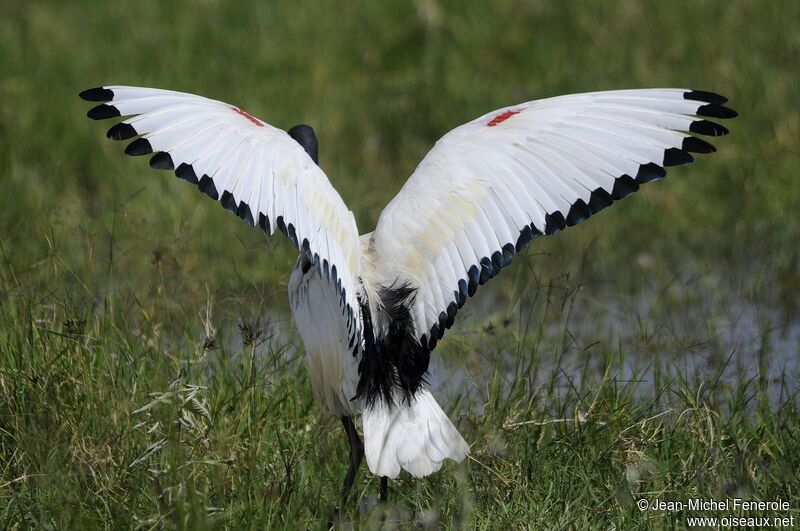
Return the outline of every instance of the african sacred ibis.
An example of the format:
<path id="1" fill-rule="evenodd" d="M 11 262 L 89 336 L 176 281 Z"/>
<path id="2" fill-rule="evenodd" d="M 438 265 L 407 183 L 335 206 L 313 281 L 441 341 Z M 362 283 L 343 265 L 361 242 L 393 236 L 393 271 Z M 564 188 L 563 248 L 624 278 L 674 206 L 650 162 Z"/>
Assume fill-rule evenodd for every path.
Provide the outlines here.
<path id="1" fill-rule="evenodd" d="M 354 217 L 318 166 L 317 141 L 312 128 L 302 124 L 284 132 L 232 105 L 190 94 L 150 88 L 107 86 L 81 92 L 83 99 L 102 103 L 88 111 L 89 118 L 102 119 L 130 116 L 107 131 L 112 140 L 133 140 L 124 151 L 130 155 L 152 154 L 150 166 L 172 171 L 245 221 L 271 234 L 278 228 L 301 251 L 288 283 L 291 308 L 305 346 L 308 369 L 316 399 L 326 413 L 341 417 L 350 446 L 350 461 L 342 495 L 345 500 L 364 454 L 371 472 L 381 477 L 381 495 L 385 498 L 386 478 L 395 478 L 403 469 L 420 478 L 438 470 L 445 459 L 462 460 L 470 449 L 425 385 L 430 355 L 468 297 L 539 236 L 554 234 L 583 220 L 637 190 L 640 185 L 665 177 L 665 167 L 693 162 L 692 153 L 711 153 L 716 148 L 694 135 L 724 136 L 729 130 L 708 119 L 736 117 L 720 94 L 686 89 L 621 90 L 570 95 L 527 102 L 493 111 L 448 132 L 427 154 L 395 198 L 382 211 L 374 231 L 360 236 Z M 360 439 L 352 418 L 361 413 L 364 443 Z"/>

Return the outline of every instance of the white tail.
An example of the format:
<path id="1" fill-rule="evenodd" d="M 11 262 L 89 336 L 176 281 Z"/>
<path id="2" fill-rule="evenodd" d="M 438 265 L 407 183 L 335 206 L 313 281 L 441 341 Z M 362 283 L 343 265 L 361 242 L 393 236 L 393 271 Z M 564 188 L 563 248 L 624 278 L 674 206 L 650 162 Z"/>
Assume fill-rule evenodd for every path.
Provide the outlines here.
<path id="1" fill-rule="evenodd" d="M 381 402 L 370 408 L 365 408 L 362 415 L 366 459 L 371 472 L 376 475 L 394 478 L 399 475 L 401 468 L 418 477 L 424 477 L 440 469 L 443 461 L 448 458 L 460 462 L 469 452 L 469 447 L 428 390 L 422 388 L 413 399 L 410 405 L 405 401 L 391 408 Z"/>

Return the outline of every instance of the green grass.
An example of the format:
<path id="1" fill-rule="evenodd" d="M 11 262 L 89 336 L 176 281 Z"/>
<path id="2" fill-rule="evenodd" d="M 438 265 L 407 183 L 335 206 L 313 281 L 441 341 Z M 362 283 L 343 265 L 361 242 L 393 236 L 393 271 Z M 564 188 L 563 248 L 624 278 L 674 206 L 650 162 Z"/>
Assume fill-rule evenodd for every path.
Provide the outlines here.
<path id="1" fill-rule="evenodd" d="M 338 420 L 319 417 L 305 374 L 302 347 L 290 323 L 285 287 L 294 254 L 287 242 L 250 229 L 177 179 L 121 154 L 121 146 L 104 139 L 105 126 L 84 118 L 88 106 L 76 97 L 85 88 L 109 83 L 169 87 L 229 101 L 283 129 L 302 121 L 314 126 L 320 139 L 322 165 L 366 232 L 433 142 L 452 127 L 502 105 L 571 92 L 652 86 L 687 86 L 724 93 L 739 114 L 717 151 L 557 238 L 544 238 L 471 301 L 435 356 L 461 379 L 448 390 L 450 411 L 472 449 L 472 458 L 421 481 L 405 476 L 391 484 L 391 504 L 373 507 L 378 484 L 363 468 L 342 521 L 357 527 L 451 525 L 472 528 L 684 527 L 684 514 L 638 511 L 636 499 L 738 498 L 788 500 L 800 518 L 800 438 L 797 407 L 800 252 L 799 106 L 800 3 L 794 2 L 436 2 L 228 2 L 107 4 L 81 1 L 4 2 L 0 26 L 0 383 L 0 528 L 322 528 L 331 514 L 346 467 L 346 446 Z"/>

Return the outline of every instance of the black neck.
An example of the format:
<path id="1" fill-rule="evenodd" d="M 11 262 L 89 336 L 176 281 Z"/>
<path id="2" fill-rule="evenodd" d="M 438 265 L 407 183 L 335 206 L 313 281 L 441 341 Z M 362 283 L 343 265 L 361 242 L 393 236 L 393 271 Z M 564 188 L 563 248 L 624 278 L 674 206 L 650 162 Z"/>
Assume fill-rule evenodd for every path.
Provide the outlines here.
<path id="1" fill-rule="evenodd" d="M 286 132 L 303 147 L 307 154 L 311 157 L 315 164 L 319 165 L 318 154 L 318 142 L 316 136 L 312 127 L 304 124 L 300 124 L 291 128 Z"/>

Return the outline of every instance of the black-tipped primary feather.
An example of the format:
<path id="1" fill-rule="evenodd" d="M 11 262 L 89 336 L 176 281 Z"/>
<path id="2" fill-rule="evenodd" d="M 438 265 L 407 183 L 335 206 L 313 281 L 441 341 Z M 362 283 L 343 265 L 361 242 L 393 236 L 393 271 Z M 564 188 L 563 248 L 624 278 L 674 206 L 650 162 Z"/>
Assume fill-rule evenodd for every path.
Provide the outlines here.
<path id="1" fill-rule="evenodd" d="M 454 319 L 457 312 L 458 307 L 456 302 L 450 302 L 447 309 L 447 314 L 446 327 L 449 328 L 454 324 Z"/>
<path id="2" fill-rule="evenodd" d="M 192 184 L 198 184 L 198 179 L 193 167 L 190 164 L 182 163 L 176 168 L 175 172 L 178 177 Z"/>
<path id="3" fill-rule="evenodd" d="M 153 152 L 152 147 L 148 140 L 144 138 L 138 138 L 132 142 L 127 146 L 125 150 L 125 154 L 133 156 L 138 156 L 145 155 L 149 154 Z"/>
<path id="4" fill-rule="evenodd" d="M 299 243 L 295 228 L 293 224 L 289 223 L 287 226 L 287 236 L 295 247 L 299 248 Z M 341 282 L 341 278 L 337 278 L 337 289 L 341 289 L 340 286 Z M 335 265 L 334 268 L 335 271 Z"/>
<path id="5" fill-rule="evenodd" d="M 665 150 L 664 157 L 663 166 L 667 167 L 688 164 L 694 161 L 693 157 L 689 153 L 677 148 L 670 148 Z"/>
<path id="6" fill-rule="evenodd" d="M 276 224 L 279 231 L 285 235 L 287 235 L 287 230 L 286 225 L 284 221 L 283 216 L 278 216 L 276 220 Z"/>
<path id="7" fill-rule="evenodd" d="M 639 186 L 633 178 L 626 174 L 625 174 L 615 180 L 611 195 L 614 200 L 619 200 L 637 191 Z"/>
<path id="8" fill-rule="evenodd" d="M 238 206 L 236 214 L 247 223 L 251 226 L 255 224 L 253 216 L 248 204 L 241 200 Z"/>
<path id="9" fill-rule="evenodd" d="M 200 179 L 198 183 L 198 187 L 200 191 L 207 195 L 214 200 L 217 200 L 219 196 L 213 181 L 208 175 L 203 175 Z"/>
<path id="10" fill-rule="evenodd" d="M 515 247 L 516 252 L 519 252 L 526 248 L 533 240 L 535 237 L 530 225 L 521 229 Z"/>
<path id="11" fill-rule="evenodd" d="M 444 312 L 440 312 L 438 319 L 439 334 L 439 338 L 443 337 L 444 332 L 447 328 L 446 324 L 447 322 L 447 313 L 443 311 Z"/>
<path id="12" fill-rule="evenodd" d="M 429 341 L 428 346 L 429 351 L 430 351 L 434 350 L 438 342 L 438 338 L 436 336 L 432 336 Z"/>
<path id="13" fill-rule="evenodd" d="M 102 87 L 97 87 L 85 90 L 79 94 L 79 97 L 86 101 L 95 102 L 100 102 L 111 101 L 113 98 L 113 90 Z"/>
<path id="14" fill-rule="evenodd" d="M 711 103 L 702 106 L 697 109 L 696 113 L 698 116 L 702 116 L 716 118 L 727 119 L 736 117 L 739 114 L 734 110 L 718 104 Z"/>
<path id="15" fill-rule="evenodd" d="M 470 297 L 474 295 L 479 285 L 480 279 L 480 269 L 476 265 L 472 265 L 467 272 L 468 280 L 468 294 Z"/>
<path id="16" fill-rule="evenodd" d="M 728 129 L 717 123 L 705 120 L 699 120 L 692 122 L 689 128 L 689 132 L 712 136 L 723 136 L 729 133 Z"/>
<path id="17" fill-rule="evenodd" d="M 150 160 L 150 165 L 153 169 L 166 170 L 174 170 L 174 164 L 171 157 L 168 153 L 164 152 L 157 152 Z"/>
<path id="18" fill-rule="evenodd" d="M 590 207 L 580 198 L 571 206 L 566 219 L 567 226 L 574 226 L 589 218 L 592 213 Z"/>
<path id="19" fill-rule="evenodd" d="M 480 273 L 479 280 L 479 284 L 482 285 L 489 281 L 493 276 L 493 266 L 490 258 L 486 257 L 482 257 L 480 261 L 481 268 Z"/>
<path id="20" fill-rule="evenodd" d="M 234 214 L 237 214 L 237 204 L 233 196 L 230 192 L 226 190 L 227 191 L 223 191 L 220 201 L 221 205 L 226 209 Z"/>
<path id="21" fill-rule="evenodd" d="M 503 255 L 501 251 L 495 251 L 491 256 L 491 261 L 495 269 L 495 270 L 499 271 L 503 266 L 504 258 L 503 260 Z"/>
<path id="22" fill-rule="evenodd" d="M 683 139 L 682 148 L 684 151 L 696 153 L 712 153 L 716 151 L 716 148 L 711 144 L 696 137 L 690 136 Z"/>
<path id="23" fill-rule="evenodd" d="M 721 105 L 729 101 L 724 96 L 711 92 L 696 90 L 692 90 L 683 94 L 685 100 L 690 100 L 699 101 Z"/>
<path id="24" fill-rule="evenodd" d="M 92 119 L 99 120 L 122 116 L 116 107 L 109 105 L 105 104 L 101 104 L 91 109 L 87 112 L 87 116 Z"/>
<path id="25" fill-rule="evenodd" d="M 510 264 L 515 253 L 515 245 L 509 242 L 505 244 L 502 248 L 503 258 L 503 262 L 502 267 L 506 267 Z"/>
<path id="26" fill-rule="evenodd" d="M 321 270 L 322 270 L 323 277 L 327 281 L 331 280 L 330 279 L 329 263 L 328 263 L 327 259 L 322 259 L 322 266 Z M 276 221 L 276 225 L 279 225 L 279 223 L 282 223 L 282 218 L 278 218 Z M 316 258 L 314 263 L 318 263 L 318 258 Z"/>
<path id="27" fill-rule="evenodd" d="M 635 181 L 640 184 L 646 183 L 662 179 L 666 176 L 666 171 L 663 167 L 653 163 L 641 164 L 636 176 Z"/>
<path id="28" fill-rule="evenodd" d="M 122 122 L 117 124 L 110 128 L 107 132 L 107 138 L 118 141 L 123 140 L 127 140 L 134 137 L 138 135 L 138 134 L 134 127 L 128 123 Z"/>
<path id="29" fill-rule="evenodd" d="M 458 307 L 461 308 L 467 300 L 468 292 L 468 285 L 466 279 L 460 279 L 458 282 L 458 292 L 457 297 Z"/>
<path id="30" fill-rule="evenodd" d="M 556 211 L 545 215 L 545 234 L 549 235 L 553 235 L 558 233 L 565 228 L 566 228 L 567 224 L 562 212 Z"/>
<path id="31" fill-rule="evenodd" d="M 588 206 L 593 214 L 595 214 L 601 210 L 613 204 L 613 198 L 604 188 L 596 188 L 591 194 Z"/>
<path id="32" fill-rule="evenodd" d="M 270 231 L 270 224 L 268 219 L 263 213 L 259 213 L 258 225 L 261 229 L 267 233 L 271 232 Z M 318 256 L 319 255 L 315 255 L 314 263 L 319 263 Z"/>

